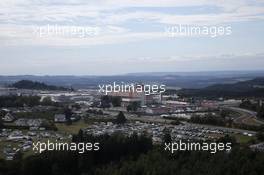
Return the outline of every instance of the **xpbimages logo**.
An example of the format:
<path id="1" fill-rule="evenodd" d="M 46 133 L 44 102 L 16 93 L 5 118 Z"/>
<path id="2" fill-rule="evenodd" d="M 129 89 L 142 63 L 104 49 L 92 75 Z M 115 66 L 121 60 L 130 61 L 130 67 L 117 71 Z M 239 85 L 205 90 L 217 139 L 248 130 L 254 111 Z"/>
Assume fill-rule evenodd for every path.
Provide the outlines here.
<path id="1" fill-rule="evenodd" d="M 49 140 L 46 142 L 39 142 L 33 143 L 33 151 L 36 153 L 41 153 L 44 151 L 76 151 L 81 154 L 87 151 L 97 151 L 101 148 L 99 146 L 100 144 L 96 142 L 97 143 L 81 143 L 83 142 L 77 143 L 73 142 L 69 143 L 65 142 L 50 142 Z"/>
<path id="2" fill-rule="evenodd" d="M 176 152 L 177 151 L 208 151 L 213 154 L 214 154 L 219 151 L 231 151 L 232 147 L 232 143 L 220 143 L 211 142 L 213 143 L 201 142 L 183 142 L 181 139 L 179 142 L 167 143 L 164 144 L 164 150 L 167 151 L 171 152 L 172 154 Z"/>
<path id="3" fill-rule="evenodd" d="M 114 92 L 115 93 L 129 92 L 136 93 L 144 93 L 145 95 L 158 94 L 164 93 L 166 90 L 166 85 L 160 84 L 162 85 L 152 84 L 143 84 L 145 85 L 140 84 L 136 84 L 130 83 L 132 84 L 126 84 L 122 82 L 123 83 L 119 84 L 115 82 L 112 83 L 114 84 L 100 84 L 98 85 L 99 91 L 99 93 L 106 95 L 107 95 Z"/>

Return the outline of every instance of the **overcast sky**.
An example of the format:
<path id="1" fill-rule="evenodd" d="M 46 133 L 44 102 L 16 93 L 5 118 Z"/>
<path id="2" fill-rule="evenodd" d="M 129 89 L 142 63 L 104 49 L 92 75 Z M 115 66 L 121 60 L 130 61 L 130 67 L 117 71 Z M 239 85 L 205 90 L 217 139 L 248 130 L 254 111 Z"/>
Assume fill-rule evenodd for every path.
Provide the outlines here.
<path id="1" fill-rule="evenodd" d="M 258 0 L 127 0 L 0 0 L 0 75 L 9 75 L 33 74 L 42 75 L 105 75 L 120 74 L 132 72 L 162 72 L 232 70 L 263 70 L 264 64 L 264 0 Z M 172 35 L 167 31 L 180 25 L 185 27 L 212 28 L 212 27 L 228 29 L 232 31 L 215 37 L 209 34 L 193 35 Z M 59 32 L 55 33 L 55 28 L 63 29 L 65 33 Z M 85 37 L 80 31 L 86 30 Z M 75 30 L 68 33 L 64 30 Z M 49 27 L 50 33 L 47 33 Z"/>

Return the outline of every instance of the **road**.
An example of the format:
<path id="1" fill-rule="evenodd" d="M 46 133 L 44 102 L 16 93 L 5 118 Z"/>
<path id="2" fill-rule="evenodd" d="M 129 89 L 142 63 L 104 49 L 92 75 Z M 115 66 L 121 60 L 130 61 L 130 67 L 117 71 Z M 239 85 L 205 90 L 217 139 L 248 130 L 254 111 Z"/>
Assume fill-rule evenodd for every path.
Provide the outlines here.
<path id="1" fill-rule="evenodd" d="M 169 124 L 174 120 L 165 119 L 159 116 L 148 116 L 146 115 L 138 117 L 134 114 L 129 114 L 131 113 L 124 112 L 126 117 L 128 120 L 139 121 L 145 122 L 158 123 Z M 255 131 L 251 131 L 242 129 L 231 128 L 218 126 L 211 125 L 199 124 L 185 122 L 181 122 L 184 123 L 186 125 L 197 127 L 204 127 L 217 130 L 225 130 L 231 132 L 236 132 L 242 134 L 246 133 L 255 135 L 256 133 Z M 106 112 L 110 114 L 113 115 L 117 115 L 118 112 L 108 111 Z M 105 112 L 107 111 L 103 111 Z"/>
<path id="2" fill-rule="evenodd" d="M 242 129 L 232 128 L 223 127 L 210 125 L 197 124 L 191 123 L 187 123 L 187 125 L 195 126 L 206 127 L 212 129 L 226 130 L 227 131 L 236 132 L 242 134 L 246 133 L 255 135 L 256 133 L 255 131 L 251 131 Z"/>
<path id="3" fill-rule="evenodd" d="M 230 110 L 231 110 L 235 112 L 238 112 L 241 116 L 238 117 L 234 119 L 234 123 L 250 125 L 257 126 L 263 125 L 264 123 L 263 121 L 258 120 L 256 116 L 257 114 L 256 112 L 245 109 L 240 108 L 236 107 L 223 107 Z"/>

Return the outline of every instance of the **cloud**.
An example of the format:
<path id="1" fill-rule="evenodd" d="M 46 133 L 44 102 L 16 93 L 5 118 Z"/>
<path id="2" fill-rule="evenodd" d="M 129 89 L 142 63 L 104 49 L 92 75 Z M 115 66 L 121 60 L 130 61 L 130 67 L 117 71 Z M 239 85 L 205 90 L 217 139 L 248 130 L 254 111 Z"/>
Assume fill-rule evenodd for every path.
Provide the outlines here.
<path id="1" fill-rule="evenodd" d="M 263 60 L 264 53 L 243 53 L 239 54 L 229 53 L 230 54 L 202 55 L 172 55 L 160 57 L 151 56 L 147 57 L 132 57 L 124 59 L 123 57 L 117 57 L 113 58 L 109 57 L 94 58 L 91 56 L 76 57 L 73 55 L 68 55 L 64 57 L 53 56 L 53 58 L 47 57 L 44 55 L 40 55 L 39 58 L 29 59 L 24 57 L 18 58 L 14 58 L 11 62 L 8 58 L 1 60 L 1 65 L 0 74 L 10 74 L 14 75 L 21 74 L 30 74 L 53 75 L 63 75 L 67 74 L 80 75 L 92 75 L 90 74 L 105 75 L 118 74 L 134 72 L 162 72 L 166 71 L 168 72 L 191 71 L 204 71 L 227 70 L 262 70 L 264 59 Z M 14 64 L 18 59 L 20 64 Z"/>
<path id="2" fill-rule="evenodd" d="M 246 0 L 231 0 L 227 2 L 223 0 L 184 0 L 126 0 L 98 0 L 94 1 L 80 0 L 67 0 L 63 1 L 59 0 L 0 0 L 0 25 L 1 27 L 0 42 L 5 44 L 16 45 L 26 44 L 61 45 L 89 45 L 104 44 L 128 42 L 145 39 L 155 39 L 163 37 L 162 31 L 149 27 L 142 27 L 142 24 L 152 24 L 154 26 L 162 26 L 180 24 L 203 25 L 212 25 L 229 24 L 237 22 L 263 20 L 264 16 L 264 8 L 263 3 L 259 0 L 254 1 Z M 106 26 L 112 26 L 112 28 L 116 28 L 116 32 L 107 32 L 111 29 L 104 29 L 106 34 L 91 38 L 74 38 L 56 37 L 43 39 L 35 38 L 32 34 L 31 26 L 38 27 L 46 24 L 66 26 L 64 25 L 75 26 L 96 26 L 103 29 Z M 190 14 L 180 13 L 183 11 L 188 12 L 201 7 L 205 7 L 198 13 Z M 219 10 L 213 13 L 208 11 L 206 7 L 214 7 Z M 178 8 L 174 11 L 163 11 L 168 8 Z M 181 12 L 177 12 L 180 8 Z"/>
<path id="3" fill-rule="evenodd" d="M 120 27 L 116 26 L 70 26 L 66 25 L 62 26 L 58 26 L 58 32 L 53 31 L 56 26 L 48 25 L 51 29 L 49 33 L 46 25 L 41 26 L 11 25 L 0 25 L 0 39 L 2 43 L 2 46 L 11 46 L 20 45 L 49 46 L 90 46 L 97 45 L 114 44 L 131 42 L 152 39 L 156 39 L 163 38 L 166 34 L 163 32 L 131 32 L 125 28 Z M 91 29 L 89 30 L 85 29 Z"/>

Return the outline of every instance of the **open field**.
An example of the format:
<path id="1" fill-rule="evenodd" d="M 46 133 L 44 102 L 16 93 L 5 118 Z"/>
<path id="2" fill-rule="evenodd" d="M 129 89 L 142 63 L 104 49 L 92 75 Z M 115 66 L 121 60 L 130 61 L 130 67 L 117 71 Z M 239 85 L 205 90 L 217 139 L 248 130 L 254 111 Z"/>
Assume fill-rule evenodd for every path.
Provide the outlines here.
<path id="1" fill-rule="evenodd" d="M 252 140 L 254 140 L 255 137 L 246 136 L 241 134 L 233 134 L 235 135 L 231 135 L 235 137 L 237 142 L 243 144 L 245 144 Z"/>
<path id="2" fill-rule="evenodd" d="M 80 121 L 74 122 L 70 125 L 68 125 L 64 123 L 57 123 L 55 124 L 58 129 L 58 132 L 70 134 L 77 134 L 81 128 L 85 128 L 89 126 L 90 125 L 82 120 L 78 120 Z"/>

